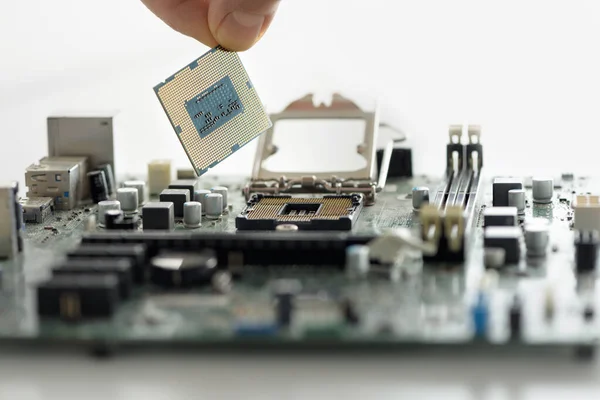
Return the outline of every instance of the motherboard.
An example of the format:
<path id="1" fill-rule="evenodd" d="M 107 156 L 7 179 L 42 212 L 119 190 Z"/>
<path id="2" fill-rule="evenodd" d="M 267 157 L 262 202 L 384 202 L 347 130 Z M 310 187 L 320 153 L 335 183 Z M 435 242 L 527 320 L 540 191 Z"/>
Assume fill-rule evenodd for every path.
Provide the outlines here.
<path id="1" fill-rule="evenodd" d="M 260 137 L 254 168 L 244 177 L 197 176 L 198 169 L 173 171 L 169 160 L 150 161 L 147 175 L 120 179 L 111 146 L 101 149 L 94 141 L 113 143 L 110 119 L 84 118 L 49 119 L 49 155 L 25 171 L 28 193 L 22 196 L 16 183 L 0 186 L 0 340 L 5 342 L 81 344 L 96 348 L 189 346 L 193 347 L 280 346 L 301 348 L 306 346 L 349 347 L 490 349 L 569 348 L 585 355 L 593 355 L 600 328 L 595 312 L 600 302 L 595 288 L 600 222 L 599 182 L 567 173 L 557 177 L 485 176 L 483 135 L 479 126 L 452 126 L 431 149 L 445 159 L 446 168 L 436 177 L 413 176 L 412 150 L 394 139 L 379 149 L 376 138 L 380 123 L 376 112 L 365 111 L 338 94 L 330 106 L 314 106 L 311 95 L 298 100 L 270 120 L 314 118 L 365 119 L 367 127 L 363 143 L 357 150 L 367 163 L 354 171 L 285 174 L 265 168 L 264 161 L 278 151 L 272 142 L 276 123 Z"/>

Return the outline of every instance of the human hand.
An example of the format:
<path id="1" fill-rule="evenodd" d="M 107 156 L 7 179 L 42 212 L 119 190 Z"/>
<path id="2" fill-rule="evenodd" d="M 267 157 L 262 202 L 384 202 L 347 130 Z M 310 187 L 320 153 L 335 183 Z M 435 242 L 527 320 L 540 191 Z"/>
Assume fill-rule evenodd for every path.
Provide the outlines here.
<path id="1" fill-rule="evenodd" d="M 141 0 L 147 7 L 167 24 L 174 29 L 211 47 L 219 45 L 233 51 L 242 51 L 250 49 L 264 34 L 272 21 L 280 0 Z"/>

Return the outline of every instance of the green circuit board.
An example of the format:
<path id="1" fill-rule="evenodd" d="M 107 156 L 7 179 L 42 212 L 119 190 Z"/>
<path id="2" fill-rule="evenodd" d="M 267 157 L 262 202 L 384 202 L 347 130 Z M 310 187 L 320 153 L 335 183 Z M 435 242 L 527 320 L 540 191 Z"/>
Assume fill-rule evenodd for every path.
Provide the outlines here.
<path id="1" fill-rule="evenodd" d="M 596 275 L 578 276 L 573 269 L 573 241 L 571 200 L 574 193 L 595 191 L 597 181 L 573 178 L 555 181 L 556 196 L 552 203 L 542 205 L 527 203 L 526 216 L 544 218 L 551 222 L 549 251 L 546 257 L 536 259 L 522 258 L 520 262 L 489 274 L 483 266 L 483 246 L 482 211 L 491 205 L 491 184 L 485 181 L 475 212 L 475 229 L 465 265 L 435 264 L 421 261 L 419 257 L 407 256 L 400 274 L 395 276 L 387 266 L 373 264 L 368 278 L 359 280 L 349 278 L 343 269 L 324 266 L 272 266 L 268 268 L 245 265 L 235 275 L 229 293 L 217 293 L 211 286 L 180 290 L 168 290 L 148 284 L 136 287 L 132 297 L 121 305 L 113 318 L 75 322 L 39 319 L 36 311 L 35 286 L 50 276 L 52 267 L 63 259 L 66 252 L 79 246 L 87 217 L 95 213 L 95 206 L 84 206 L 72 211 L 56 211 L 43 225 L 27 224 L 24 229 L 25 250 L 17 259 L 0 263 L 2 270 L 2 290 L 0 294 L 0 340 L 57 341 L 130 345 L 232 345 L 250 342 L 299 346 L 315 343 L 349 346 L 363 344 L 436 345 L 469 346 L 482 343 L 490 346 L 513 345 L 540 346 L 591 346 L 598 338 L 600 328 L 595 318 L 591 319 L 583 311 L 599 303 L 594 291 Z M 440 179 L 417 177 L 412 179 L 390 179 L 373 206 L 363 208 L 352 235 L 375 234 L 386 228 L 407 227 L 419 232 L 419 215 L 412 209 L 411 189 L 416 186 L 438 187 Z M 218 221 L 205 220 L 195 233 L 235 232 L 235 218 L 247 203 L 241 192 L 245 179 L 202 177 L 200 183 L 207 188 L 217 184 L 229 187 L 229 209 Z M 295 301 L 293 322 L 285 329 L 276 329 L 271 284 L 276 279 L 291 279 L 300 283 L 302 288 Z M 478 337 L 473 319 L 473 303 L 484 280 L 493 279 L 494 283 L 489 290 L 488 327 L 484 337 Z M 522 297 L 521 336 L 516 340 L 511 335 L 508 321 L 512 300 L 517 293 Z M 243 322 L 262 327 L 248 335 L 237 329 Z M 178 222 L 173 234 L 191 232 Z M 347 302 L 352 302 L 354 318 L 349 324 Z M 550 315 L 547 294 L 551 288 L 554 296 Z"/>

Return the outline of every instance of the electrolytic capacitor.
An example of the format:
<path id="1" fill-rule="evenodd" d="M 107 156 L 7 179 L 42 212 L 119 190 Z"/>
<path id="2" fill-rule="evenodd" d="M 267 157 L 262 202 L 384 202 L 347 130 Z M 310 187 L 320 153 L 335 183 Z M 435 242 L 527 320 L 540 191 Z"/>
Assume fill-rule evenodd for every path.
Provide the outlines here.
<path id="1" fill-rule="evenodd" d="M 429 203 L 429 199 L 430 193 L 429 188 L 425 187 L 416 187 L 412 189 L 412 204 L 414 210 L 418 210 L 423 206 Z"/>
<path id="2" fill-rule="evenodd" d="M 360 278 L 364 277 L 368 274 L 370 267 L 370 251 L 368 246 L 360 245 L 353 245 L 346 248 L 346 270 L 349 277 L 354 278 Z"/>
<path id="3" fill-rule="evenodd" d="M 119 188 L 117 191 L 117 200 L 120 201 L 122 211 L 126 214 L 130 214 L 138 212 L 138 203 L 139 205 L 138 196 L 138 190 L 135 188 Z"/>
<path id="4" fill-rule="evenodd" d="M 106 179 L 104 171 L 99 170 L 97 171 L 92 171 L 86 174 L 89 180 L 90 192 L 91 196 L 94 203 L 98 203 L 109 199 L 109 193 Z"/>
<path id="5" fill-rule="evenodd" d="M 205 205 L 206 217 L 210 219 L 217 219 L 222 216 L 223 208 L 223 195 L 216 193 L 210 193 L 205 196 Z"/>
<path id="6" fill-rule="evenodd" d="M 549 240 L 549 229 L 547 221 L 536 221 L 525 224 L 525 240 L 528 257 L 529 256 L 537 257 L 544 256 L 546 253 Z"/>
<path id="7" fill-rule="evenodd" d="M 184 205 L 184 211 L 183 222 L 185 227 L 192 229 L 197 228 L 201 226 L 202 212 L 202 204 L 198 202 L 185 202 Z"/>
<path id="8" fill-rule="evenodd" d="M 108 192 L 109 196 L 113 195 L 115 193 L 116 187 L 114 174 L 113 169 L 111 164 L 104 164 L 99 166 L 98 165 L 98 169 L 103 171 L 105 175 L 105 177 L 107 184 Z"/>
<path id="9" fill-rule="evenodd" d="M 130 180 L 132 181 L 127 181 L 123 183 L 123 187 L 128 188 L 134 188 L 138 190 L 138 205 L 142 205 L 145 201 L 146 193 L 146 184 L 144 181 L 134 180 Z"/>
<path id="10" fill-rule="evenodd" d="M 525 190 L 521 189 L 512 189 L 508 191 L 508 206 L 517 208 L 517 212 L 521 215 L 525 213 L 526 203 L 526 194 Z"/>
<path id="11" fill-rule="evenodd" d="M 111 210 L 115 210 L 120 211 L 121 209 L 121 204 L 119 201 L 115 200 L 106 200 L 99 203 L 98 204 L 98 222 L 101 226 L 105 226 L 105 215 L 107 211 Z"/>
<path id="12" fill-rule="evenodd" d="M 532 178 L 532 192 L 533 202 L 538 203 L 550 203 L 552 200 L 554 192 L 554 183 L 552 178 Z"/>
<path id="13" fill-rule="evenodd" d="M 218 186 L 216 187 L 211 188 L 211 192 L 214 193 L 219 194 L 222 196 L 223 210 L 227 208 L 228 202 L 228 189 L 222 186 Z"/>
<path id="14" fill-rule="evenodd" d="M 199 189 L 194 192 L 193 196 L 193 200 L 202 204 L 202 215 L 205 215 L 206 211 L 205 198 L 206 195 L 211 193 L 211 191 L 209 190 L 203 189 Z"/>
<path id="15" fill-rule="evenodd" d="M 105 227 L 110 230 L 117 229 L 117 224 L 123 217 L 123 212 L 120 210 L 109 210 L 104 214 L 105 222 Z"/>

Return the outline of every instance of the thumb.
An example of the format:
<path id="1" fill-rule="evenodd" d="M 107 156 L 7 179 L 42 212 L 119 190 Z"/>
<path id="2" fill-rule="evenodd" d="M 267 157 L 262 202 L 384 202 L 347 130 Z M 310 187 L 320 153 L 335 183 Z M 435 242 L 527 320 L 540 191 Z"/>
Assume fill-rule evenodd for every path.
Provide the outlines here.
<path id="1" fill-rule="evenodd" d="M 209 27 L 214 37 L 218 43 L 229 50 L 238 51 L 243 51 L 248 49 L 254 45 L 264 34 L 268 28 L 273 18 L 279 4 L 279 0 L 211 0 L 208 15 Z"/>

